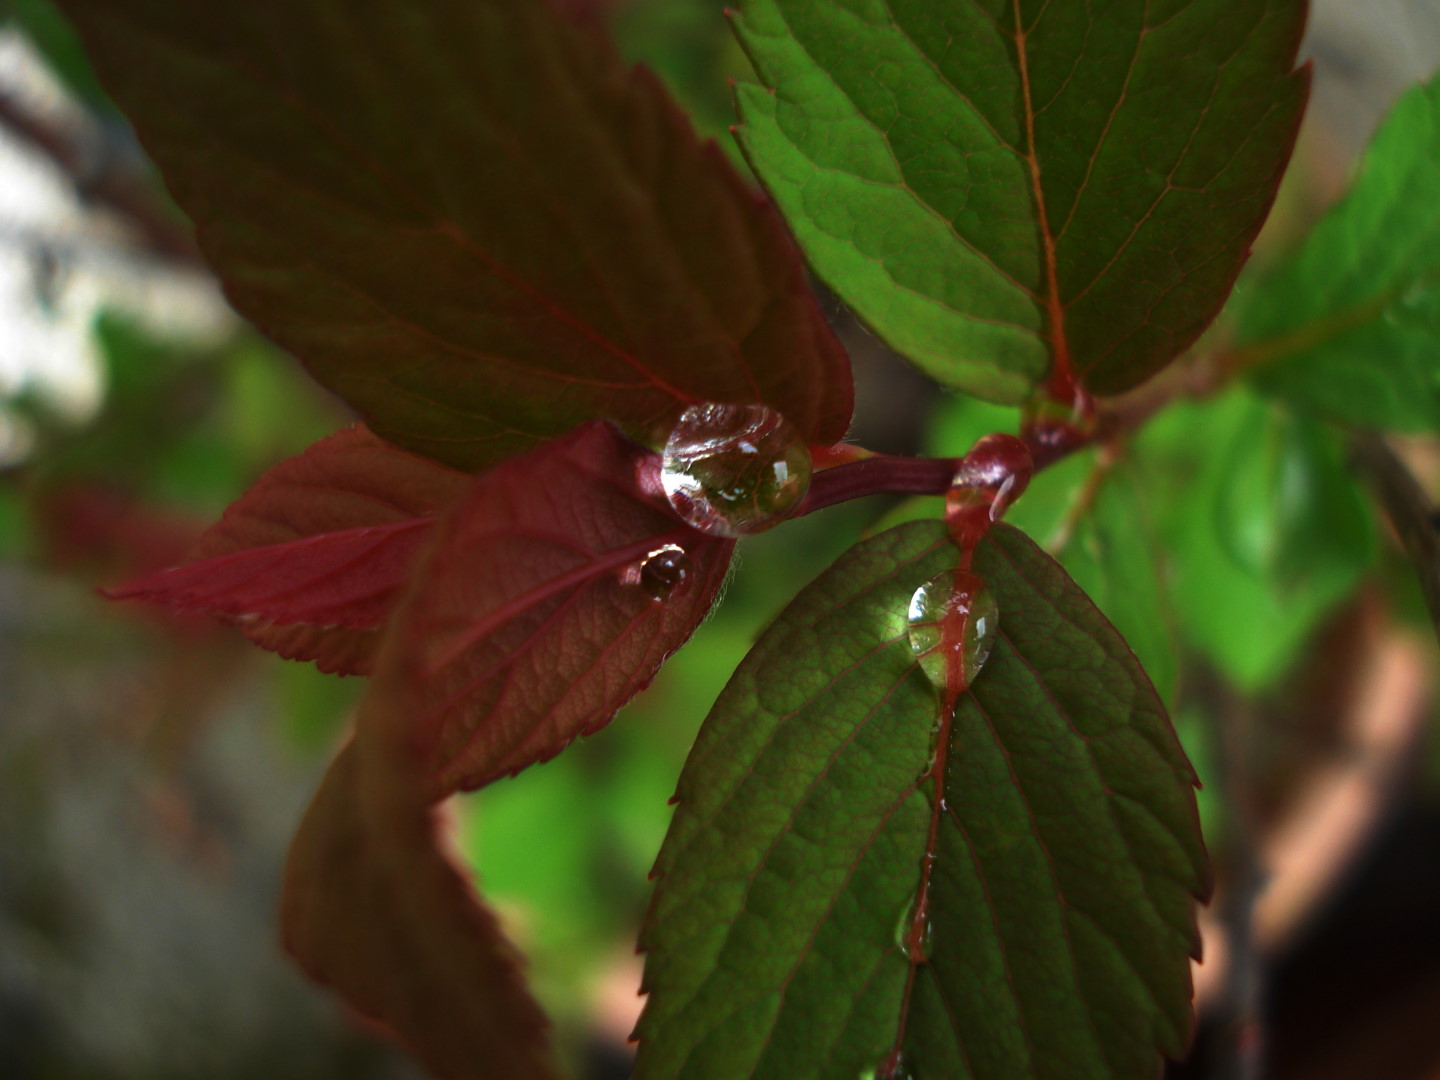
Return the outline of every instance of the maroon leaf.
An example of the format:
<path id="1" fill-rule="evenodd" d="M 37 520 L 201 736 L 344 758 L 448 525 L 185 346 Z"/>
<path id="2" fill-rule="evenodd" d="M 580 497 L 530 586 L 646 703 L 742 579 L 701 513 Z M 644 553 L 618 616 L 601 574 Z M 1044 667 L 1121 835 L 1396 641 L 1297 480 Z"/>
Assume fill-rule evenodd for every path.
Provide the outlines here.
<path id="1" fill-rule="evenodd" d="M 545 1047 L 545 1018 L 524 988 L 516 952 L 438 843 L 436 814 L 427 801 L 405 705 L 417 694 L 417 674 L 405 662 L 403 643 L 391 637 L 392 648 L 360 709 L 355 740 L 336 758 L 305 817 L 287 860 L 281 914 L 285 946 L 313 978 L 333 986 L 359 1011 L 396 1032 L 436 1076 L 457 1080 L 527 1080 L 557 1076 Z"/>
<path id="2" fill-rule="evenodd" d="M 700 534 L 677 520 L 667 504 L 646 494 L 645 471 L 657 457 L 619 435 L 611 425 L 597 421 L 476 479 L 468 495 L 440 524 L 433 549 L 418 571 L 413 594 L 389 632 L 413 643 L 423 677 L 423 699 L 412 712 L 433 740 L 431 763 L 441 789 L 472 788 L 554 755 L 576 737 L 596 730 L 651 679 L 663 660 L 686 640 L 711 607 L 727 569 L 734 541 Z M 684 550 L 688 571 L 664 600 L 653 599 L 639 573 L 648 554 L 670 544 Z"/>
<path id="3" fill-rule="evenodd" d="M 317 378 L 358 408 L 385 439 L 470 471 L 523 452 L 589 418 L 612 418 L 654 443 L 684 406 L 702 401 L 766 403 L 787 416 L 813 444 L 830 444 L 844 435 L 852 407 L 846 355 L 824 324 L 780 219 L 736 175 L 713 144 L 702 144 L 652 75 L 625 69 L 602 38 L 538 0 L 429 0 L 421 5 L 361 0 L 259 0 L 242 4 L 181 4 L 168 0 L 64 0 L 107 86 L 132 119 L 176 198 L 197 222 L 200 241 L 238 309 L 306 363 Z"/>
<path id="4" fill-rule="evenodd" d="M 457 500 L 469 478 L 387 444 L 359 425 L 333 435 L 271 469 L 201 538 L 191 563 L 142 578 L 107 592 L 114 599 L 139 599 L 207 612 L 233 620 L 253 640 L 290 658 L 317 660 L 324 671 L 368 673 L 375 630 L 382 625 L 433 526 L 436 514 Z"/>

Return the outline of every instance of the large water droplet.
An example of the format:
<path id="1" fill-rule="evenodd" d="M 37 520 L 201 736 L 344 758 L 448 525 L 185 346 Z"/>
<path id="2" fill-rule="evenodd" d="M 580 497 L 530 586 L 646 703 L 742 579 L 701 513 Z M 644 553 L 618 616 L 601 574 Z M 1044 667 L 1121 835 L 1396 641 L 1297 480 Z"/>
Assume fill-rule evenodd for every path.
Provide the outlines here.
<path id="1" fill-rule="evenodd" d="M 902 912 L 896 927 L 896 942 L 901 951 L 910 962 L 918 964 L 928 962 L 932 951 L 934 935 L 933 924 L 927 912 L 917 910 L 921 903 L 918 891 Z"/>
<path id="2" fill-rule="evenodd" d="M 683 520 L 700 531 L 714 535 L 737 537 L 761 532 L 779 523 L 796 507 L 808 489 L 812 469 L 809 451 L 798 431 L 777 412 L 761 405 L 704 404 L 686 408 L 673 428 L 663 452 L 661 480 L 668 500 Z"/>
<path id="3" fill-rule="evenodd" d="M 999 607 L 993 592 L 979 575 L 967 571 L 953 570 L 942 573 L 924 584 L 913 594 L 908 611 L 910 646 L 922 669 L 938 689 L 960 691 L 970 685 L 990 654 L 998 631 Z"/>
<path id="4" fill-rule="evenodd" d="M 684 548 L 675 544 L 666 544 L 648 553 L 639 565 L 636 583 L 655 601 L 664 601 L 686 579 L 690 570 L 690 559 Z"/>

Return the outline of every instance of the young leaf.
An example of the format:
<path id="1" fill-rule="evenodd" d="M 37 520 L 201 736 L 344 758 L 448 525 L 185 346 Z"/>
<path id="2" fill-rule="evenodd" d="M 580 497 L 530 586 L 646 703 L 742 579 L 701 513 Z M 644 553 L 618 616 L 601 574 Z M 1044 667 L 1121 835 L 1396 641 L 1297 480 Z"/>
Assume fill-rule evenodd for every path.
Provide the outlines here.
<path id="1" fill-rule="evenodd" d="M 728 568 L 733 541 L 698 533 L 679 521 L 664 501 L 648 498 L 643 473 L 658 460 L 604 422 L 594 421 L 530 454 L 501 464 L 474 481 L 470 492 L 443 521 L 419 577 L 402 632 L 413 640 L 423 675 L 423 697 L 411 714 L 435 738 L 431 764 L 440 789 L 473 788 L 552 756 L 577 737 L 607 724 L 619 706 L 648 683 L 665 658 L 686 640 L 711 607 Z M 654 581 L 646 564 L 654 552 L 685 570 L 680 581 Z"/>
<path id="2" fill-rule="evenodd" d="M 1435 359 L 1440 346 L 1440 170 L 1440 78 L 1404 95 L 1373 139 L 1350 191 L 1323 219 L 1295 255 L 1258 288 L 1242 309 L 1240 363 L 1256 366 L 1256 382 L 1262 389 L 1349 423 L 1392 430 L 1429 431 L 1440 429 L 1440 380 Z"/>
<path id="3" fill-rule="evenodd" d="M 890 344 L 945 383 L 995 401 L 1017 402 L 1053 366 L 1071 369 L 1094 391 L 1115 394 L 1144 380 L 1187 347 L 1220 309 L 1273 198 L 1306 99 L 1307 73 L 1292 71 L 1305 13 L 1304 0 L 1201 0 L 1195 3 L 1119 1 L 1102 5 L 1016 0 L 937 4 L 922 0 L 745 0 L 737 30 L 766 86 L 740 86 L 741 144 L 822 278 Z"/>
<path id="4" fill-rule="evenodd" d="M 436 514 L 455 502 L 465 490 L 469 477 L 393 447 L 358 425 L 327 438 L 271 469 L 202 537 L 189 563 L 120 586 L 107 594 L 116 599 L 141 599 L 228 617 L 255 641 L 290 658 L 317 659 L 325 670 L 367 674 L 375 630 L 383 624 L 432 529 Z"/>
<path id="5" fill-rule="evenodd" d="M 916 587 L 957 564 L 957 552 L 941 523 L 904 525 L 856 546 L 796 599 L 758 643 L 717 702 L 681 778 L 677 814 L 657 865 L 659 882 L 642 937 L 649 997 L 639 1028 L 638 1077 L 884 1076 L 900 1050 L 907 1075 L 1012 1080 L 1036 1077 L 1154 1077 L 1162 1054 L 1180 1054 L 1191 1030 L 1189 956 L 1198 946 L 1192 899 L 1208 888 L 1190 771 L 1154 691 L 1125 643 L 1055 563 L 1016 530 L 1000 524 L 977 549 L 973 567 L 999 598 L 999 639 L 948 723 L 943 792 L 928 777 L 941 699 L 918 668 L 907 639 L 907 609 Z M 904 948 L 925 861 L 932 859 L 924 956 Z"/>
<path id="6" fill-rule="evenodd" d="M 305 362 L 318 379 L 360 410 L 378 435 L 469 472 L 525 451 L 589 418 L 606 417 L 660 440 L 681 408 L 700 401 L 759 402 L 775 407 L 816 444 L 838 441 L 850 422 L 851 392 L 846 355 L 824 324 L 778 216 L 750 192 L 711 143 L 703 146 L 653 76 L 625 70 L 602 39 L 541 0 L 434 0 L 421 4 L 316 0 L 190 5 L 161 0 L 61 0 L 81 31 L 104 83 L 134 122 L 239 310 Z"/>
<path id="7" fill-rule="evenodd" d="M 406 710 L 418 693 L 418 677 L 403 642 L 392 635 L 383 665 L 360 709 L 355 739 L 335 759 L 306 815 L 287 859 L 281 916 L 285 945 L 312 978 L 334 986 L 358 1011 L 391 1029 L 408 1043 L 434 1075 L 451 1080 L 525 1080 L 558 1077 L 545 1047 L 546 1020 L 523 986 L 517 954 L 449 857 L 440 850 L 436 814 L 429 801 Z"/>

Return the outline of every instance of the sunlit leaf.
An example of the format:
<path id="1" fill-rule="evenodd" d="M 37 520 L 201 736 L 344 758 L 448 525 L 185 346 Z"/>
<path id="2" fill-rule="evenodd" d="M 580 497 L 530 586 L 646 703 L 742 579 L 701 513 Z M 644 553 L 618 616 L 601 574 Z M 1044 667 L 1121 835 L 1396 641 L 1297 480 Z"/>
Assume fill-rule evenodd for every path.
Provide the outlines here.
<path id="1" fill-rule="evenodd" d="M 1349 193 L 1325 216 L 1296 254 L 1244 301 L 1241 322 L 1242 339 L 1236 362 L 1256 369 L 1256 384 L 1266 391 L 1350 423 L 1395 430 L 1435 431 L 1440 423 L 1440 211 L 1440 79 L 1412 89 L 1397 104 L 1369 147 Z"/>
<path id="2" fill-rule="evenodd" d="M 470 482 L 467 476 L 386 444 L 360 425 L 331 436 L 270 470 L 204 535 L 188 563 L 109 590 L 111 598 L 144 600 L 228 617 L 257 642 L 290 658 L 318 659 L 325 670 L 366 673 L 376 630 L 382 626 L 434 525 L 435 515 L 456 501 Z"/>
<path id="3" fill-rule="evenodd" d="M 359 409 L 381 437 L 470 471 L 524 451 L 592 417 L 615 419 L 653 442 L 686 405 L 701 401 L 762 402 L 779 410 L 814 443 L 833 443 L 849 425 L 851 397 L 847 359 L 823 322 L 778 216 L 746 188 L 713 145 L 702 145 L 653 77 L 625 69 L 602 39 L 540 0 L 434 0 L 421 4 L 313 0 L 191 5 L 162 0 L 64 0 L 108 88 L 129 115 L 240 311 L 305 362 L 318 379 Z"/>
<path id="4" fill-rule="evenodd" d="M 1154 691 L 1124 642 L 1056 564 L 1013 528 L 998 526 L 976 552 L 974 567 L 999 597 L 999 640 L 950 722 L 941 803 L 928 776 L 941 699 L 917 667 L 907 639 L 907 610 L 913 590 L 958 561 L 943 524 L 908 524 L 858 545 L 801 594 L 764 635 L 715 705 L 681 778 L 677 814 L 656 868 L 660 879 L 641 943 L 649 951 L 637 1077 L 878 1077 L 898 1049 L 915 1077 L 1155 1077 L 1162 1057 L 1184 1051 L 1191 1026 L 1189 956 L 1198 946 L 1192 899 L 1208 887 L 1189 769 Z M 933 855 L 927 961 L 911 961 L 901 946 L 927 855 Z"/>
<path id="5" fill-rule="evenodd" d="M 926 0 L 745 0 L 736 28 L 766 86 L 740 86 L 741 144 L 822 278 L 891 345 L 942 381 L 991 400 L 1017 402 L 1054 362 L 1066 361 L 1095 392 L 1115 393 L 1141 382 L 1189 346 L 1223 303 L 1275 193 L 1306 95 L 1307 76 L 1292 70 L 1305 14 L 1304 0 L 1120 0 L 1102 5 L 1021 0 L 977 0 L 939 4 Z"/>

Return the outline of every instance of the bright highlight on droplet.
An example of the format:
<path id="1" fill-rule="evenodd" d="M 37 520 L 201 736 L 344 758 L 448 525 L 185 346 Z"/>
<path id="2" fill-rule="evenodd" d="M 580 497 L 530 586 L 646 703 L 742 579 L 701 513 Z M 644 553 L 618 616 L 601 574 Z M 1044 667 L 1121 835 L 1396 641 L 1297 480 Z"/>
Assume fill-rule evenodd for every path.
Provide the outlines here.
<path id="1" fill-rule="evenodd" d="M 638 584 L 653 600 L 662 601 L 668 598 L 674 590 L 684 582 L 690 571 L 690 559 L 684 548 L 675 544 L 666 544 L 648 553 L 641 562 L 638 571 Z"/>
<path id="2" fill-rule="evenodd" d="M 777 412 L 761 405 L 730 405 L 710 403 L 686 408 L 672 430 L 663 453 L 661 478 L 666 497 L 683 520 L 704 533 L 732 537 L 750 535 L 773 527 L 789 515 L 808 491 L 812 468 L 810 453 L 800 433 Z"/>
<path id="3" fill-rule="evenodd" d="M 926 913 L 917 911 L 921 901 L 918 893 L 911 900 L 902 913 L 896 928 L 896 943 L 901 952 L 910 962 L 918 964 L 928 962 L 933 949 L 934 933 L 933 922 Z"/>
<path id="4" fill-rule="evenodd" d="M 912 596 L 908 613 L 910 646 L 921 668 L 939 690 L 962 691 L 971 684 L 990 654 L 998 632 L 999 607 L 993 592 L 979 575 L 966 571 L 954 570 L 944 572 L 922 585 Z"/>
<path id="5" fill-rule="evenodd" d="M 902 1055 L 897 1055 L 892 1059 L 888 1059 L 877 1066 L 863 1070 L 859 1076 L 859 1080 L 916 1080 L 916 1074 Z"/>

